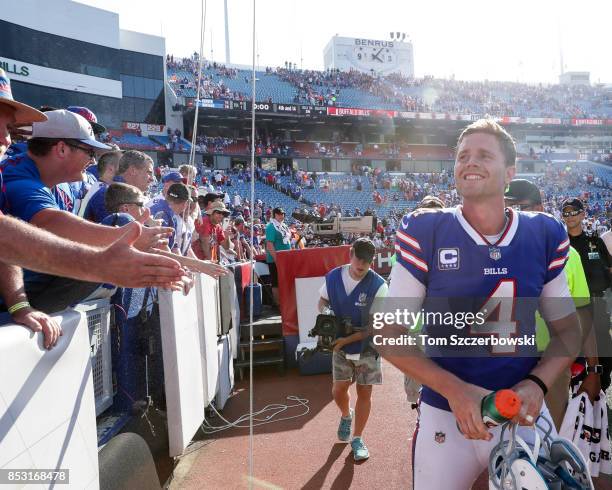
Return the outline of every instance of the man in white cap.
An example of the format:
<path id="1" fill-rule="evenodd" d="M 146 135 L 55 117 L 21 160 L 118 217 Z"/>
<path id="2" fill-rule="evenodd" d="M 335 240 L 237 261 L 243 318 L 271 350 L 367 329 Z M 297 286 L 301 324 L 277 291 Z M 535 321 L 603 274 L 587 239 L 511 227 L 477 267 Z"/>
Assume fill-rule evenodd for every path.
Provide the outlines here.
<path id="1" fill-rule="evenodd" d="M 127 287 L 141 287 L 147 285 L 165 286 L 180 279 L 182 272 L 177 262 L 168 258 L 140 252 L 130 246 L 140 233 L 140 227 L 135 223 L 123 229 L 124 234 L 108 247 L 101 249 L 70 242 L 57 236 L 0 213 L 0 304 L 3 299 L 6 308 L 12 310 L 12 319 L 36 332 L 42 331 L 44 335 L 44 344 L 48 349 L 55 344 L 61 332 L 60 326 L 49 316 L 31 307 L 25 294 L 21 266 L 40 271 L 78 279 L 115 284 Z M 28 105 L 15 101 L 12 96 L 9 80 L 0 68 L 0 160 L 11 142 L 10 127 L 47 121 L 47 116 Z M 0 207 L 4 196 L 0 193 Z"/>
<path id="2" fill-rule="evenodd" d="M 2 211 L 70 240 L 96 247 L 107 247 L 123 235 L 124 231 L 87 222 L 69 212 L 72 204 L 70 191 L 57 192 L 62 183 L 78 181 L 98 151 L 111 149 L 108 146 L 95 140 L 90 123 L 80 115 L 64 110 L 46 112 L 48 120 L 32 124 L 32 137 L 28 142 L 28 152 L 5 160 L 2 167 L 5 195 Z M 96 289 L 97 285 L 25 271 L 26 290 L 33 306 L 48 312 L 60 310 L 83 299 Z M 145 228 L 135 243 L 135 247 L 145 251 L 158 244 L 159 240 L 171 233 L 171 229 L 157 228 Z"/>

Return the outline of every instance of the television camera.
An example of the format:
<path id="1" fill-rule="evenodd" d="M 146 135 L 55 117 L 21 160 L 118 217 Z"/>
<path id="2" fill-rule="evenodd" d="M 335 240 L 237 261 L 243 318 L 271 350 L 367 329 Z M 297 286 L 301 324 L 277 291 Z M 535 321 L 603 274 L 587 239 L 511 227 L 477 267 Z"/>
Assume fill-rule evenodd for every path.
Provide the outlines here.
<path id="1" fill-rule="evenodd" d="M 297 354 L 307 361 L 317 352 L 329 354 L 333 353 L 333 344 L 336 339 L 350 335 L 354 332 L 351 323 L 350 318 L 340 318 L 330 314 L 324 313 L 317 316 L 315 327 L 309 331 L 309 337 L 317 337 L 317 346 L 313 349 L 303 349 Z"/>
<path id="2" fill-rule="evenodd" d="M 317 240 L 327 243 L 332 243 L 342 244 L 344 234 L 371 234 L 376 230 L 377 218 L 373 216 L 339 217 L 322 218 L 316 213 L 309 210 L 297 210 L 292 213 L 292 217 L 305 225 L 304 229 L 304 233 L 309 242 Z"/>

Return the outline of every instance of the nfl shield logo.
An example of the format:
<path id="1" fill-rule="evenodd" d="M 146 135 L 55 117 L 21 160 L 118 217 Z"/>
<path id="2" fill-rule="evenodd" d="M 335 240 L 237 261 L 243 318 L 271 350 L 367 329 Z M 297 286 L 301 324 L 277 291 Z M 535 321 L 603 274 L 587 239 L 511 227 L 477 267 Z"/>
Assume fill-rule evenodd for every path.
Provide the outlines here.
<path id="1" fill-rule="evenodd" d="M 489 255 L 492 260 L 499 260 L 501 257 L 501 252 L 499 248 L 495 247 L 491 247 L 489 250 Z"/>
<path id="2" fill-rule="evenodd" d="M 434 438 L 436 443 L 441 444 L 443 444 L 445 441 L 445 433 L 443 432 L 436 432 Z"/>

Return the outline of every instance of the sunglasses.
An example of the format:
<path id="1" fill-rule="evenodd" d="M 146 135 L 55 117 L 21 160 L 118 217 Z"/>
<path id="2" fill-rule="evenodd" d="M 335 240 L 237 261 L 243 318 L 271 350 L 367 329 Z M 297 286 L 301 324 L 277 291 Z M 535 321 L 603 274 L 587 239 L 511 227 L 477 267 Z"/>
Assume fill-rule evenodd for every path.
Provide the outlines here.
<path id="1" fill-rule="evenodd" d="M 531 209 L 535 206 L 534 205 L 533 203 L 525 203 L 521 204 L 514 204 L 511 206 L 514 210 L 519 211 L 526 211 Z"/>
<path id="2" fill-rule="evenodd" d="M 88 154 L 91 159 L 95 159 L 96 155 L 96 152 L 92 149 L 88 147 L 84 147 L 79 145 L 72 144 L 65 141 L 63 142 L 68 146 L 72 148 L 78 149 Z"/>
<path id="3" fill-rule="evenodd" d="M 576 210 L 572 211 L 564 211 L 562 214 L 562 216 L 566 218 L 569 217 L 573 217 L 577 216 L 583 212 L 582 210 Z"/>

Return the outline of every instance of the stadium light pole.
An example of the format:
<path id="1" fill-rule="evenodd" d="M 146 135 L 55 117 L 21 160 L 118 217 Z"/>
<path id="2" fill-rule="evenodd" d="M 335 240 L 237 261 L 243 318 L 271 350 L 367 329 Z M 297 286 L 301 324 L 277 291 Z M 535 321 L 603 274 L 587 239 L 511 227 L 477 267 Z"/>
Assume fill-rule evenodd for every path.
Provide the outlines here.
<path id="1" fill-rule="evenodd" d="M 229 29 L 228 6 L 228 0 L 224 0 L 225 27 L 225 43 L 226 59 L 225 61 L 229 66 L 230 62 L 230 50 Z"/>
<path id="2" fill-rule="evenodd" d="M 248 456 L 249 474 L 249 490 L 253 490 L 254 466 L 254 435 L 253 430 L 254 426 L 253 413 L 254 398 L 253 369 L 253 317 L 254 311 L 253 307 L 254 293 L 253 288 L 255 277 L 254 258 L 252 253 L 250 266 L 249 297 L 250 301 L 249 306 L 249 452 Z M 250 167 L 251 180 L 250 187 L 250 236 L 254 237 L 254 213 L 255 191 L 255 123 L 256 113 L 255 109 L 256 91 L 256 0 L 252 0 L 253 15 L 252 34 L 252 64 L 251 87 L 251 144 Z"/>

